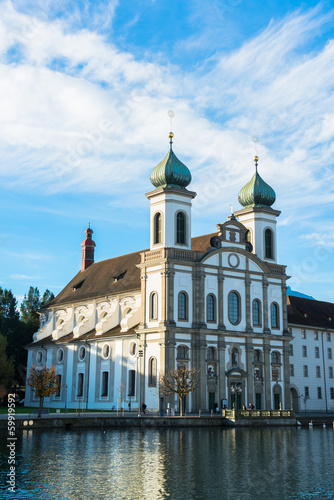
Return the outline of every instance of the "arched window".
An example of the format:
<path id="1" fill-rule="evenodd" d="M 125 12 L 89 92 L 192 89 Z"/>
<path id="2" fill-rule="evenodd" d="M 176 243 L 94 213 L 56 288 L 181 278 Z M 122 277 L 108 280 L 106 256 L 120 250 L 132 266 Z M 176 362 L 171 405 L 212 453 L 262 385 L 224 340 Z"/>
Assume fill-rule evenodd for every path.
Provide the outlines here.
<path id="1" fill-rule="evenodd" d="M 231 352 L 231 357 L 232 367 L 235 367 L 239 365 L 239 352 L 237 348 L 233 348 Z"/>
<path id="2" fill-rule="evenodd" d="M 279 364 L 280 362 L 280 356 L 279 352 L 275 351 L 274 350 L 271 354 L 271 363 L 275 364 Z"/>
<path id="3" fill-rule="evenodd" d="M 256 349 L 255 351 L 254 349 L 253 357 L 253 361 L 254 363 L 258 363 L 262 361 L 262 354 L 260 350 Z"/>
<path id="4" fill-rule="evenodd" d="M 210 322 L 215 322 L 216 320 L 216 302 L 215 297 L 213 294 L 209 294 L 207 297 L 207 321 Z"/>
<path id="5" fill-rule="evenodd" d="M 154 218 L 154 244 L 156 244 L 161 243 L 162 239 L 162 217 L 161 213 L 157 213 Z"/>
<path id="6" fill-rule="evenodd" d="M 279 312 L 278 306 L 276 303 L 272 303 L 271 306 L 271 327 L 274 328 L 279 328 L 279 316 L 278 312 Z"/>
<path id="7" fill-rule="evenodd" d="M 184 292 L 180 292 L 178 296 L 178 319 L 181 320 L 187 320 L 188 318 L 188 298 L 186 293 Z"/>
<path id="8" fill-rule="evenodd" d="M 187 346 L 181 345 L 177 347 L 177 359 L 181 360 L 188 359 L 189 359 L 189 350 Z"/>
<path id="9" fill-rule="evenodd" d="M 156 387 L 157 377 L 157 361 L 155 357 L 151 357 L 149 360 L 149 370 L 148 385 L 152 387 Z"/>
<path id="10" fill-rule="evenodd" d="M 186 242 L 186 223 L 185 216 L 182 212 L 178 212 L 177 216 L 176 225 L 176 242 L 180 244 L 185 244 Z"/>
<path id="11" fill-rule="evenodd" d="M 210 346 L 207 350 L 207 359 L 208 361 L 212 361 L 216 359 L 216 353 L 215 348 L 211 347 Z"/>
<path id="12" fill-rule="evenodd" d="M 261 324 L 261 304 L 259 300 L 257 299 L 256 298 L 253 302 L 253 326 L 260 326 Z"/>
<path id="13" fill-rule="evenodd" d="M 235 292 L 230 292 L 228 298 L 228 315 L 230 323 L 234 325 L 238 324 L 240 321 L 240 300 L 239 295 Z"/>
<path id="14" fill-rule="evenodd" d="M 265 232 L 265 258 L 267 258 L 271 259 L 274 257 L 273 254 L 273 234 L 271 230 L 270 229 L 266 229 Z"/>
<path id="15" fill-rule="evenodd" d="M 157 320 L 158 318 L 158 297 L 157 292 L 152 292 L 150 298 L 150 312 L 149 316 L 151 320 Z"/>

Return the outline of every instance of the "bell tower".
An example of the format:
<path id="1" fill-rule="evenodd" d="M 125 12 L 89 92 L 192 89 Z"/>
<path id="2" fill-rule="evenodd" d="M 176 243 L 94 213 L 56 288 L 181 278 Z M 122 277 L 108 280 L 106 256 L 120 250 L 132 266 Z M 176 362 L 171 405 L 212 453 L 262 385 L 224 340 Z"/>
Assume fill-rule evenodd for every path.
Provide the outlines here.
<path id="1" fill-rule="evenodd" d="M 92 235 L 93 231 L 90 227 L 90 223 L 89 222 L 88 227 L 85 231 L 86 236 L 85 240 L 81 243 L 82 249 L 82 254 L 81 271 L 83 271 L 89 267 L 90 265 L 94 263 L 94 253 L 96 244 L 95 243 L 92 239 Z"/>
<path id="2" fill-rule="evenodd" d="M 191 174 L 189 170 L 176 156 L 173 151 L 172 146 L 174 134 L 170 131 L 169 135 L 170 149 L 166 156 L 155 168 L 152 172 L 150 178 L 155 190 L 145 194 L 150 201 L 150 250 L 158 249 L 164 247 L 184 249 L 191 250 L 191 200 L 197 196 L 195 192 L 189 191 L 185 188 L 191 183 Z"/>
<path id="3" fill-rule="evenodd" d="M 259 158 L 255 155 L 255 172 L 251 180 L 243 187 L 239 193 L 238 199 L 243 208 L 235 213 L 239 220 L 248 230 L 246 237 L 248 242 L 252 244 L 252 252 L 256 254 L 261 260 L 273 263 L 277 263 L 277 249 L 276 226 L 276 220 L 281 212 L 272 208 L 271 205 L 275 202 L 276 196 L 275 192 L 261 177 L 258 172 L 258 162 Z"/>

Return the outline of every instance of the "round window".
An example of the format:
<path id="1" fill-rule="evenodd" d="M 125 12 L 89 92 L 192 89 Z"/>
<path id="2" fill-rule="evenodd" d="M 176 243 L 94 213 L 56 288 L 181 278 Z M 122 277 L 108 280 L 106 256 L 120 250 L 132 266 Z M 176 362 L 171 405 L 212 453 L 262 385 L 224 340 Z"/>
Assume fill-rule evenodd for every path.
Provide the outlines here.
<path id="1" fill-rule="evenodd" d="M 135 342 L 131 342 L 130 344 L 130 348 L 129 351 L 131 356 L 135 356 L 137 351 L 137 344 Z"/>
<path id="2" fill-rule="evenodd" d="M 104 359 L 108 359 L 110 355 L 110 345 L 108 344 L 104 344 L 103 349 L 103 350 L 102 354 Z"/>
<path id="3" fill-rule="evenodd" d="M 85 359 L 86 351 L 85 347 L 84 346 L 80 346 L 78 356 L 79 360 L 82 361 Z"/>
<path id="4" fill-rule="evenodd" d="M 58 348 L 57 355 L 57 361 L 58 363 L 62 363 L 63 361 L 64 356 L 64 352 L 62 348 L 60 348 L 59 350 Z"/>
<path id="5" fill-rule="evenodd" d="M 39 350 L 36 355 L 36 362 L 39 366 L 42 362 L 43 358 L 43 352 L 40 350 Z"/>

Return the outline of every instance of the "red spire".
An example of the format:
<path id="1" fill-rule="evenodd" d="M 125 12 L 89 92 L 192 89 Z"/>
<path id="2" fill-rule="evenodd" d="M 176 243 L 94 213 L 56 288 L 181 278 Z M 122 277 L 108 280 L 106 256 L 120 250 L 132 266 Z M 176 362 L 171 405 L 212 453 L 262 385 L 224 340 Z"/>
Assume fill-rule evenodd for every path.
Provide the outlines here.
<path id="1" fill-rule="evenodd" d="M 81 271 L 83 271 L 89 267 L 90 265 L 94 263 L 94 250 L 96 245 L 94 241 L 92 239 L 92 235 L 93 231 L 90 227 L 90 223 L 89 222 L 88 227 L 85 231 L 86 236 L 85 240 L 81 243 L 82 249 L 82 256 Z"/>

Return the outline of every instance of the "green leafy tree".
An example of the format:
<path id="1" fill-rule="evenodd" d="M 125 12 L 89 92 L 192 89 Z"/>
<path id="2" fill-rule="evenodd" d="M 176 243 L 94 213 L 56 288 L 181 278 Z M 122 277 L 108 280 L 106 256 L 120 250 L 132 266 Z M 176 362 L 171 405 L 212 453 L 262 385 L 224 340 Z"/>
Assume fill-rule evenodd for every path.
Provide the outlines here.
<path id="1" fill-rule="evenodd" d="M 12 387 L 14 374 L 14 367 L 13 360 L 7 357 L 6 351 L 7 341 L 5 336 L 0 335 L 0 398 L 4 397 Z"/>
<path id="2" fill-rule="evenodd" d="M 183 416 L 184 414 L 184 402 L 186 395 L 192 392 L 197 388 L 199 383 L 200 377 L 199 378 L 200 371 L 195 369 L 189 369 L 185 367 L 180 367 L 175 370 L 170 370 L 167 374 L 160 377 L 160 383 L 159 388 L 160 394 L 169 395 L 176 394 L 180 401 L 180 415 Z"/>
<path id="3" fill-rule="evenodd" d="M 55 367 L 50 367 L 38 368 L 34 367 L 30 369 L 30 375 L 28 379 L 28 384 L 34 392 L 36 397 L 40 398 L 39 408 L 39 412 L 38 416 L 40 418 L 43 404 L 44 397 L 48 397 L 53 394 L 57 393 L 59 389 L 56 373 Z"/>

